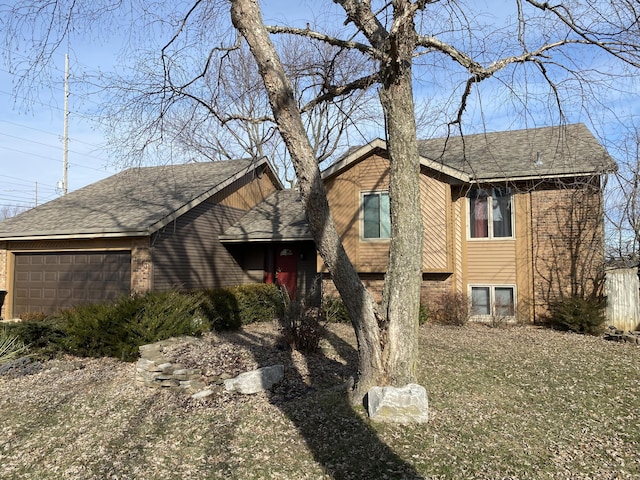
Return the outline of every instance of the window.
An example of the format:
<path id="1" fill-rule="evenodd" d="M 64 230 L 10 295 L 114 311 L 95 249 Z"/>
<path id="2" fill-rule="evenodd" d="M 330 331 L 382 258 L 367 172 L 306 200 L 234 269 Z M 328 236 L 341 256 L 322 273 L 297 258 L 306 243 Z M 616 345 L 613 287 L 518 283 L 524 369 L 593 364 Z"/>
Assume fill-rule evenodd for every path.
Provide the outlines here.
<path id="1" fill-rule="evenodd" d="M 471 286 L 471 310 L 472 315 L 483 316 L 511 317 L 515 315 L 515 288 L 512 286 Z"/>
<path id="2" fill-rule="evenodd" d="M 390 238 L 390 220 L 389 199 L 388 192 L 375 192 L 363 194 L 363 201 L 362 205 L 363 211 L 363 238 L 368 239 L 386 239 Z"/>
<path id="3" fill-rule="evenodd" d="M 509 188 L 494 188 L 490 189 L 474 189 L 470 191 L 468 195 L 469 201 L 469 232 L 470 238 L 508 238 L 513 236 L 512 223 L 511 193 Z"/>

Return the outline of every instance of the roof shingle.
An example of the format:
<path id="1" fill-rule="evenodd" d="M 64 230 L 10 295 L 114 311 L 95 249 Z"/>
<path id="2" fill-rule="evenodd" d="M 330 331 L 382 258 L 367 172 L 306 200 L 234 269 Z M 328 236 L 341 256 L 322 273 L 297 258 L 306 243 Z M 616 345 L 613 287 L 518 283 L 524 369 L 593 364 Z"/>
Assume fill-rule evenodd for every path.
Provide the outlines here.
<path id="1" fill-rule="evenodd" d="M 58 198 L 0 223 L 0 238 L 32 237 L 70 235 L 74 236 L 137 235 L 148 234 L 164 225 L 163 221 L 188 206 L 194 206 L 219 190 L 231 179 L 252 169 L 252 159 L 214 162 L 206 162 L 177 165 L 132 168 Z"/>

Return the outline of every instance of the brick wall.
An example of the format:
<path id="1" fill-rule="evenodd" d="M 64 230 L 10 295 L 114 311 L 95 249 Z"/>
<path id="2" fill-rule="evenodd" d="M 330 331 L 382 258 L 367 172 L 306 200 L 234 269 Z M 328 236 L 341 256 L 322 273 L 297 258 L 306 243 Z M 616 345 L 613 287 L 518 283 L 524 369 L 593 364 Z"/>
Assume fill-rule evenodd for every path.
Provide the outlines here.
<path id="1" fill-rule="evenodd" d="M 428 274 L 423 277 L 420 296 L 422 304 L 426 304 L 432 299 L 453 291 L 453 276 L 448 274 Z M 373 296 L 375 301 L 379 303 L 382 301 L 382 295 L 384 284 L 384 274 L 361 274 L 361 279 L 366 288 L 370 291 Z M 329 275 L 323 275 L 322 295 L 338 297 L 339 295 L 335 286 Z"/>
<path id="2" fill-rule="evenodd" d="M 593 184 L 585 182 L 568 185 L 556 185 L 556 189 L 542 189 L 531 192 L 533 256 L 534 263 L 533 281 L 534 285 L 536 316 L 545 315 L 548 304 L 562 297 L 578 295 L 589 295 L 601 289 L 604 257 L 604 244 L 602 220 L 603 213 L 601 192 Z"/>
<path id="3" fill-rule="evenodd" d="M 151 290 L 152 270 L 152 262 L 151 251 L 148 238 L 134 239 L 133 242 L 131 256 L 132 267 L 131 272 L 131 287 L 132 293 L 143 293 Z"/>

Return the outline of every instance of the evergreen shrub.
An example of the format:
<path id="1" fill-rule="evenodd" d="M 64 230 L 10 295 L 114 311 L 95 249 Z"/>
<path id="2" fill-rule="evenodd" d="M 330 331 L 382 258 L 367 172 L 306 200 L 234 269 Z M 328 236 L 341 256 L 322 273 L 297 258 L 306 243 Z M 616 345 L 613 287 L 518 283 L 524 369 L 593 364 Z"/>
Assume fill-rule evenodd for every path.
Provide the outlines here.
<path id="1" fill-rule="evenodd" d="M 553 327 L 578 333 L 592 335 L 599 335 L 603 333 L 606 319 L 605 313 L 606 299 L 602 297 L 589 297 L 573 296 L 551 303 L 550 308 L 549 323 Z"/>

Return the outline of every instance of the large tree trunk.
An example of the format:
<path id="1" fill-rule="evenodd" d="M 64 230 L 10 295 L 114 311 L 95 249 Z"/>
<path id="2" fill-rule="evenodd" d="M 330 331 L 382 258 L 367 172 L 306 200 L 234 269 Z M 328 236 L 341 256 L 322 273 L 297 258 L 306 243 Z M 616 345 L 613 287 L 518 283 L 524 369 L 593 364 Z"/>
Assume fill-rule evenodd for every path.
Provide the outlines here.
<path id="1" fill-rule="evenodd" d="M 352 396 L 354 403 L 359 403 L 370 388 L 377 385 L 402 385 L 415 381 L 421 258 L 421 225 L 419 201 L 419 173 L 411 78 L 411 52 L 414 46 L 415 32 L 411 21 L 401 29 L 399 37 L 384 45 L 391 60 L 383 69 L 385 76 L 381 96 L 388 123 L 390 164 L 390 192 L 392 231 L 391 251 L 385 285 L 383 315 L 360 279 L 342 245 L 330 214 L 328 202 L 318 166 L 288 79 L 276 50 L 263 23 L 257 0 L 232 0 L 232 22 L 246 40 L 259 68 L 279 130 L 293 161 L 302 198 L 316 246 L 351 316 L 358 343 L 359 368 Z M 407 36 L 408 44 L 399 48 L 395 41 Z"/>
<path id="2" fill-rule="evenodd" d="M 393 23 L 398 27 L 386 42 L 389 62 L 382 66 L 382 87 L 380 96 L 385 115 L 390 163 L 390 203 L 392 228 L 389 261 L 384 287 L 383 304 L 388 323 L 387 336 L 383 359 L 387 373 L 387 382 L 392 385 L 403 385 L 416 382 L 416 362 L 418 351 L 418 324 L 422 275 L 422 227 L 420 193 L 420 165 L 417 147 L 412 80 L 412 54 L 415 48 L 416 34 L 412 16 L 406 16 L 404 11 L 410 7 L 410 2 L 396 0 L 394 16 L 406 20 Z"/>

